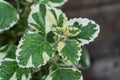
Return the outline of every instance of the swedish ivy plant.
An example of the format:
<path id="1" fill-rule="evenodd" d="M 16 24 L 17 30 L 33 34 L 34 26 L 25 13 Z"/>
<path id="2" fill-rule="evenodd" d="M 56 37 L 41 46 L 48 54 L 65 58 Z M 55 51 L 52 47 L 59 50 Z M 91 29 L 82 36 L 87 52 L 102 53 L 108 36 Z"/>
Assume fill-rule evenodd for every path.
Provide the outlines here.
<path id="1" fill-rule="evenodd" d="M 88 68 L 90 64 L 89 60 L 89 56 L 84 46 L 86 44 L 93 41 L 98 35 L 99 31 L 99 25 L 97 24 L 92 20 L 90 20 L 86 18 L 76 18 L 68 20 L 67 16 L 59 9 L 58 9 L 54 7 L 59 7 L 64 4 L 67 0 L 16 0 L 10 1 L 14 3 L 15 4 L 11 4 L 6 1 L 2 0 L 0 0 L 0 55 L 1 59 L 0 66 L 0 80 L 83 80 L 81 69 Z"/>

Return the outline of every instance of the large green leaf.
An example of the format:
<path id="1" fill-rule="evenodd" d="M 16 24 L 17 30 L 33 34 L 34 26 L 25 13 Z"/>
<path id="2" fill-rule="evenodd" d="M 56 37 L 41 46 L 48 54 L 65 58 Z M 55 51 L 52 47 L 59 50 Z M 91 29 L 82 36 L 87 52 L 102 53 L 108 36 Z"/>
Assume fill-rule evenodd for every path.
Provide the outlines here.
<path id="1" fill-rule="evenodd" d="M 28 33 L 30 34 L 25 34 L 20 41 L 16 52 L 17 60 L 17 61 L 19 65 L 19 66 L 24 67 L 31 68 L 29 67 L 34 67 L 36 68 L 41 66 L 42 65 L 46 64 L 47 62 L 53 54 L 53 50 L 50 44 L 44 40 L 44 37 L 37 33 Z"/>
<path id="2" fill-rule="evenodd" d="M 90 64 L 90 60 L 89 55 L 85 48 L 83 47 L 82 46 L 82 50 L 81 54 L 82 52 L 81 60 L 79 62 L 80 67 L 84 69 L 85 68 L 89 68 Z"/>
<path id="3" fill-rule="evenodd" d="M 63 59 L 70 63 L 77 64 L 78 64 L 78 62 L 80 59 L 81 53 L 81 49 L 78 42 L 75 40 L 68 40 L 64 41 L 60 41 L 58 45 L 58 49 L 59 53 L 62 57 Z"/>
<path id="4" fill-rule="evenodd" d="M 29 26 L 34 29 L 38 31 L 42 34 L 46 34 L 50 32 L 52 29 L 53 31 L 55 27 L 63 27 L 65 24 L 67 20 L 66 15 L 65 17 L 65 13 L 64 15 L 61 10 L 56 9 L 52 7 L 48 7 L 47 5 L 41 4 L 36 4 L 32 5 L 30 14 L 28 20 Z"/>
<path id="5" fill-rule="evenodd" d="M 29 70 L 25 68 L 23 69 L 24 68 L 19 68 L 19 67 L 15 59 L 15 56 L 16 46 L 12 44 L 7 44 L 9 45 L 6 45 L 0 48 L 0 54 L 4 54 L 4 56 L 2 62 L 0 64 L 0 80 L 30 80 L 30 74 Z"/>
<path id="6" fill-rule="evenodd" d="M 52 72 L 47 76 L 46 80 L 83 80 L 81 72 L 77 70 L 69 68 L 61 68 L 59 69 L 58 69 Z"/>
<path id="7" fill-rule="evenodd" d="M 0 80 L 30 80 L 31 75 L 30 74 L 29 70 L 25 68 L 19 68 L 19 67 L 16 61 L 14 60 L 16 59 L 9 58 L 5 58 L 3 62 L 1 63 L 0 68 Z"/>
<path id="8" fill-rule="evenodd" d="M 77 18 L 79 19 L 73 18 L 75 19 L 72 19 L 68 21 L 68 25 L 71 27 L 76 27 L 80 29 L 81 31 L 75 38 L 79 40 L 81 44 L 82 45 L 87 44 L 92 41 L 97 37 L 100 30 L 99 27 L 100 26 L 93 21 L 85 18 Z"/>
<path id="9" fill-rule="evenodd" d="M 19 18 L 19 15 L 16 9 L 11 5 L 5 1 L 4 0 L 0 0 L 0 32 L 4 32 L 2 31 L 7 30 L 14 26 L 17 22 Z"/>

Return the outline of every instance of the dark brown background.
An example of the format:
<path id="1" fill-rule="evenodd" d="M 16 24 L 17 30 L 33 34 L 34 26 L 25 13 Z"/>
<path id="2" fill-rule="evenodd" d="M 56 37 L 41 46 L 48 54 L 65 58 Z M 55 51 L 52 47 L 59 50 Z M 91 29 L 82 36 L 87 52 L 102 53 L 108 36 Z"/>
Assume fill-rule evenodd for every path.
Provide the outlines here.
<path id="1" fill-rule="evenodd" d="M 70 18 L 74 18 L 74 17 L 78 18 L 81 17 L 86 18 L 86 17 L 90 19 L 95 20 L 101 27 L 100 26 L 101 30 L 99 37 L 93 42 L 88 45 L 86 45 L 89 53 L 90 54 L 91 62 L 91 66 L 88 70 L 84 70 L 83 72 L 84 76 L 84 80 L 120 80 L 120 0 L 68 0 L 68 2 L 63 6 L 63 10 L 67 15 Z"/>

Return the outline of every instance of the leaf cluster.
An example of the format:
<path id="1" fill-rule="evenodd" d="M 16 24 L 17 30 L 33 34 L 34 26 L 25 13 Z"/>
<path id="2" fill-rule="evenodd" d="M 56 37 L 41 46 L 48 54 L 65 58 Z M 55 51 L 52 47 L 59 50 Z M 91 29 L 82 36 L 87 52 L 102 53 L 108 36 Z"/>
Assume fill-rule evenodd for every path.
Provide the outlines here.
<path id="1" fill-rule="evenodd" d="M 86 44 L 93 41 L 98 35 L 99 31 L 99 25 L 97 24 L 92 20 L 90 20 L 86 18 L 76 18 L 68 20 L 67 16 L 60 9 L 56 8 L 62 5 L 67 1 L 65 0 L 15 0 L 15 6 L 14 6 L 6 1 L 2 0 L 0 0 L 0 55 L 1 59 L 0 66 L 0 80 L 83 80 L 82 74 L 80 70 L 86 68 L 88 68 L 90 64 L 89 60 L 89 56 L 84 46 Z"/>

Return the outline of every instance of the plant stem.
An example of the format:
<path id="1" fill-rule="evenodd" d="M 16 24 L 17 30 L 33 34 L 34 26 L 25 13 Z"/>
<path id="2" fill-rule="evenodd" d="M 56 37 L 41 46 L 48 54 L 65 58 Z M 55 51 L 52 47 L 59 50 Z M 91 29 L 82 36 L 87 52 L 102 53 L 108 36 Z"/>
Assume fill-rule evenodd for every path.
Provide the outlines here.
<path id="1" fill-rule="evenodd" d="M 20 10 L 19 12 L 20 8 L 19 0 L 15 0 L 16 2 L 18 12 L 20 13 Z"/>
<path id="2" fill-rule="evenodd" d="M 25 4 L 25 9 L 23 11 L 25 12 L 23 12 L 21 17 L 25 17 L 27 15 L 25 14 L 29 15 L 27 14 L 28 12 L 30 9 L 30 4 L 31 3 L 27 2 Z"/>

